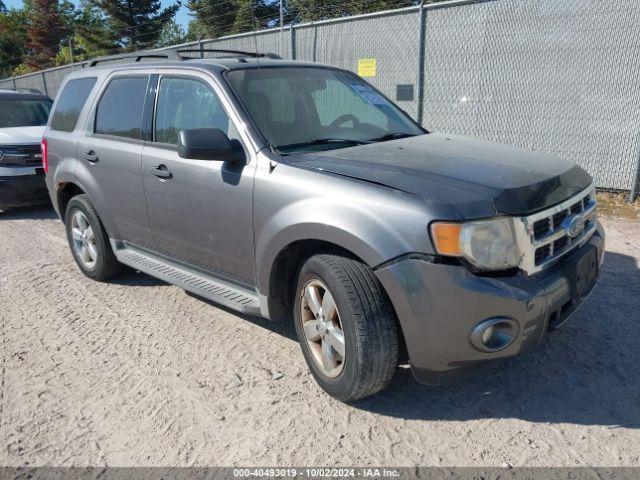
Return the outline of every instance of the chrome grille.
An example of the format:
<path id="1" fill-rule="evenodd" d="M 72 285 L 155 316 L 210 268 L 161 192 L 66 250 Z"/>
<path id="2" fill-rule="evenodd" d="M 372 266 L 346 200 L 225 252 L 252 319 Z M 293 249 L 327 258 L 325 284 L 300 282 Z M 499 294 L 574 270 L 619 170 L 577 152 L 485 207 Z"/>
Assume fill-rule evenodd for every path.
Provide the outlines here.
<path id="1" fill-rule="evenodd" d="M 587 241 L 596 230 L 596 212 L 595 189 L 593 185 L 558 205 L 530 216 L 517 218 L 515 224 L 519 248 L 522 254 L 521 269 L 530 274 L 534 274 L 553 264 L 560 258 Z"/>
<path id="2" fill-rule="evenodd" d="M 42 166 L 42 161 L 41 146 L 38 144 L 34 145 L 0 145 L 0 166 Z"/>

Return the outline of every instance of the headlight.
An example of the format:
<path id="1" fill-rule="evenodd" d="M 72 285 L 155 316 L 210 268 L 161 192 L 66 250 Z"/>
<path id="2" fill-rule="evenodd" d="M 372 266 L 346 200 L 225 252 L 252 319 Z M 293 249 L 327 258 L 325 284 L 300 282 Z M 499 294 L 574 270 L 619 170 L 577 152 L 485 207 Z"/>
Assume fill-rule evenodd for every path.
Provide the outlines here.
<path id="1" fill-rule="evenodd" d="M 440 255 L 464 258 L 471 264 L 479 269 L 486 270 L 503 270 L 519 266 L 521 256 L 518 248 L 512 219 L 507 217 L 493 219 L 460 223 L 434 222 L 431 226 L 431 235 L 436 250 Z"/>

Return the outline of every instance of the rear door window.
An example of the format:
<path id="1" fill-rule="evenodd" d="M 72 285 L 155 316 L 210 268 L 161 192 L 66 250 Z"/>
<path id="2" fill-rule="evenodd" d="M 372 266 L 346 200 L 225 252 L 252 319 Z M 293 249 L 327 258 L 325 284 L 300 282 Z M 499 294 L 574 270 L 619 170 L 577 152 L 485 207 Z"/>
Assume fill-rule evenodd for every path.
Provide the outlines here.
<path id="1" fill-rule="evenodd" d="M 64 87 L 52 116 L 51 125 L 51 129 L 60 131 L 69 132 L 74 130 L 81 112 L 92 89 L 96 82 L 96 77 L 88 77 L 69 81 Z"/>
<path id="2" fill-rule="evenodd" d="M 105 90 L 97 106 L 95 121 L 95 133 L 139 140 L 141 136 L 143 111 L 148 82 L 148 76 L 115 77 L 109 84 Z"/>

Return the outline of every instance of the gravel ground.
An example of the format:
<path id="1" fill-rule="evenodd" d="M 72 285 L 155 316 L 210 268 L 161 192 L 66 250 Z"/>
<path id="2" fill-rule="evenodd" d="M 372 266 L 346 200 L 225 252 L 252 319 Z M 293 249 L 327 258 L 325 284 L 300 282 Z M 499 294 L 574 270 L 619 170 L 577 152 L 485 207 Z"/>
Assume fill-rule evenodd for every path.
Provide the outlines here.
<path id="1" fill-rule="evenodd" d="M 603 277 L 586 305 L 559 331 L 551 333 L 536 353 L 482 367 L 469 381 L 435 389 L 416 384 L 408 370 L 400 368 L 388 391 L 351 407 L 330 399 L 316 386 L 306 368 L 290 326 L 234 314 L 145 275 L 129 272 L 108 283 L 95 283 L 81 275 L 72 260 L 61 224 L 49 209 L 19 209 L 0 215 L 0 466 L 199 466 L 382 465 L 500 466 L 505 462 L 515 466 L 640 466 L 640 341 L 640 223 L 623 220 L 604 220 L 609 233 Z"/>

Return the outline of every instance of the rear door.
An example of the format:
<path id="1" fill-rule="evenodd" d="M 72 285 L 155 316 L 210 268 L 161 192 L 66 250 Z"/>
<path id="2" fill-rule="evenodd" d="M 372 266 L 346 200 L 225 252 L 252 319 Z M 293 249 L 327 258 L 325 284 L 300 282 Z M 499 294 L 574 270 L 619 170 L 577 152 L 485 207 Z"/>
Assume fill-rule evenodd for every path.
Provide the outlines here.
<path id="1" fill-rule="evenodd" d="M 142 125 L 150 76 L 145 74 L 124 74 L 118 73 L 107 80 L 93 111 L 93 117 L 89 125 L 89 133 L 78 143 L 78 157 L 81 168 L 86 170 L 87 178 L 91 179 L 92 185 L 87 185 L 92 191 L 93 200 L 101 205 L 102 214 L 107 218 L 111 228 L 109 234 L 117 239 L 124 240 L 141 247 L 150 247 L 151 235 L 147 214 L 141 172 L 141 155 L 144 142 Z"/>
<path id="2" fill-rule="evenodd" d="M 224 278 L 248 286 L 254 285 L 252 210 L 252 197 L 255 166 L 248 149 L 243 147 L 247 164 L 210 160 L 183 159 L 178 155 L 176 146 L 179 130 L 193 128 L 219 128 L 241 146 L 243 141 L 220 96 L 207 76 L 177 72 L 161 74 L 157 89 L 152 141 L 145 144 L 142 155 L 144 184 L 150 222 L 155 249 L 169 257 Z M 168 173 L 159 177 L 158 170 Z"/>
<path id="3" fill-rule="evenodd" d="M 54 172 L 59 180 L 61 176 L 59 168 L 63 168 L 65 174 L 61 180 L 71 180 L 76 169 L 77 157 L 77 143 L 83 138 L 82 128 L 83 122 L 79 122 L 81 114 L 97 82 L 97 77 L 92 76 L 68 80 L 64 85 L 56 101 L 55 107 L 50 118 L 49 127 L 45 133 L 48 146 L 48 153 L 49 173 L 47 180 L 50 193 L 56 191 L 54 183 Z"/>

